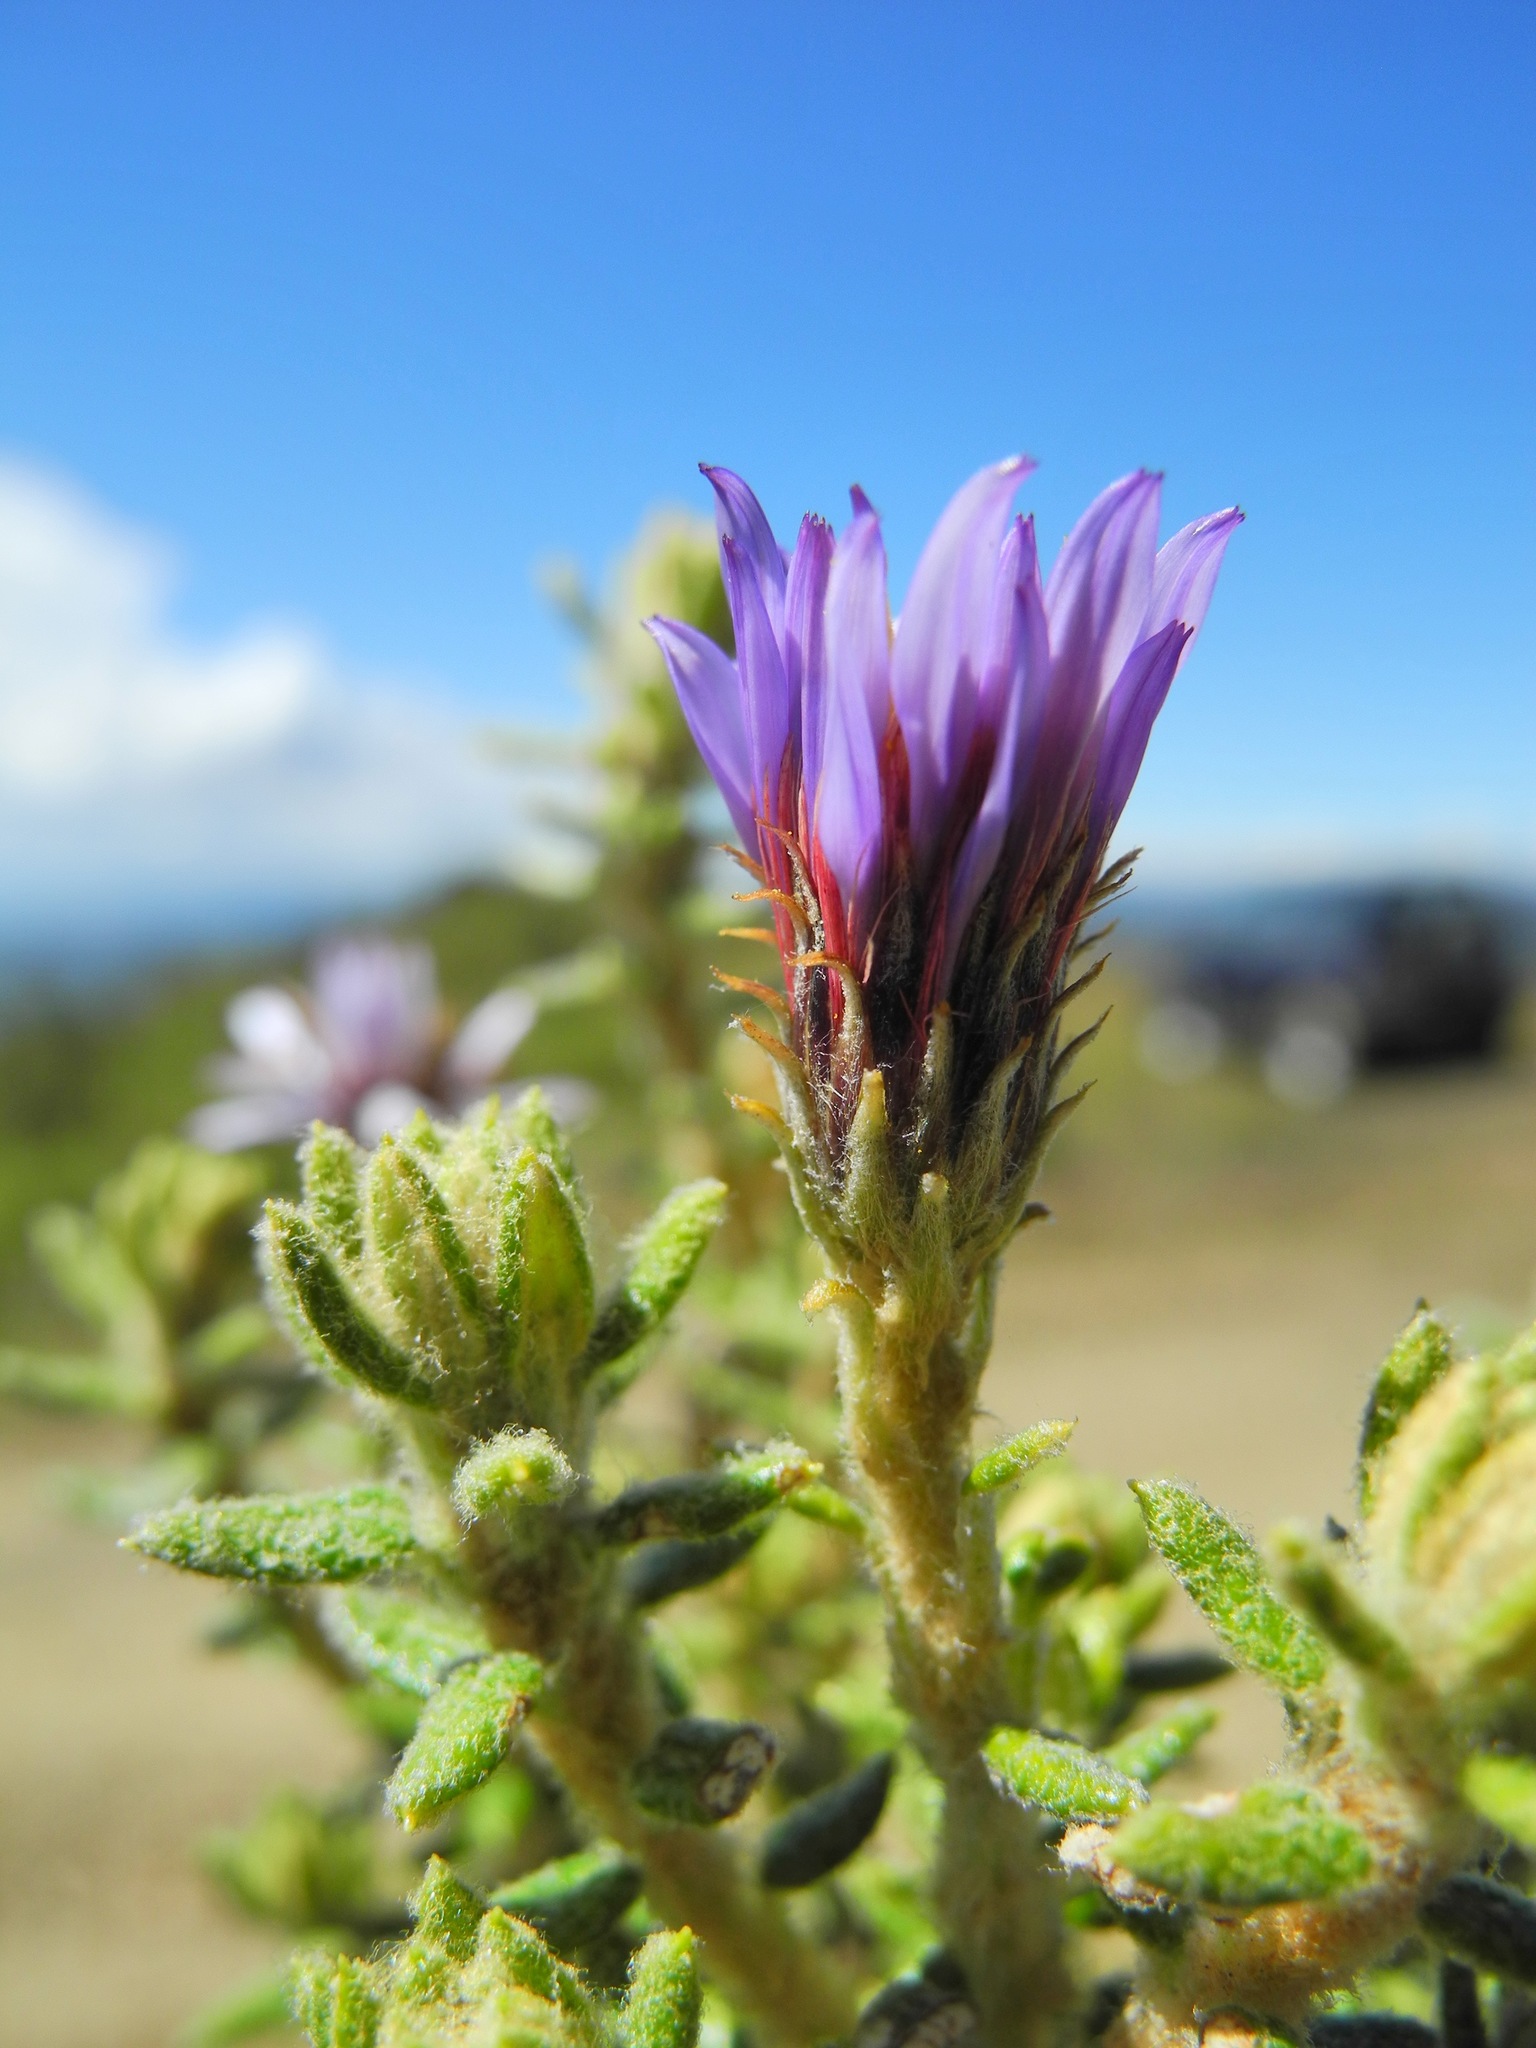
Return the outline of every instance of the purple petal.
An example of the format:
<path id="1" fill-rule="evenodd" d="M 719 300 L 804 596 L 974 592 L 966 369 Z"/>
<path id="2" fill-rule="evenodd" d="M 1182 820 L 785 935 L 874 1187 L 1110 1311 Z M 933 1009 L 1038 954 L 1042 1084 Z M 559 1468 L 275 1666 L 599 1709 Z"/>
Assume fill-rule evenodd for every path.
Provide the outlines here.
<path id="1" fill-rule="evenodd" d="M 316 1025 L 346 1087 L 383 1077 L 408 1078 L 430 1057 L 440 1020 L 435 964 L 429 947 L 397 944 L 387 940 L 341 940 L 319 948 L 311 970 Z"/>
<path id="2" fill-rule="evenodd" d="M 645 623 L 664 656 L 683 714 L 706 766 L 726 802 L 738 835 L 750 853 L 756 846 L 755 807 L 751 798 L 752 774 L 737 667 L 711 639 L 688 624 L 654 616 Z"/>
<path id="3" fill-rule="evenodd" d="M 946 978 L 967 923 L 993 872 L 1017 810 L 1049 687 L 1050 654 L 1032 520 L 1018 519 L 1004 541 L 999 564 L 999 596 L 995 604 L 984 683 L 984 712 L 996 719 L 998 737 L 987 789 L 955 864 L 949 891 Z"/>
<path id="4" fill-rule="evenodd" d="M 1177 532 L 1157 553 L 1149 611 L 1144 631 L 1150 636 L 1176 618 L 1189 627 L 1192 637 L 1201 627 L 1211 598 L 1228 540 L 1245 515 L 1235 506 L 1196 521 Z"/>
<path id="5" fill-rule="evenodd" d="M 701 464 L 701 469 L 716 493 L 717 526 L 723 543 L 727 538 L 754 564 L 763 600 L 775 637 L 782 640 L 786 578 L 785 560 L 763 508 L 745 481 L 727 469 Z"/>
<path id="6" fill-rule="evenodd" d="M 1162 707 L 1193 631 L 1176 618 L 1133 651 L 1106 704 L 1089 817 L 1089 846 L 1101 849 L 1118 821 L 1142 765 L 1153 724 Z"/>
<path id="7" fill-rule="evenodd" d="M 1086 702 L 1090 714 L 1097 709 L 1143 634 L 1153 583 L 1161 478 L 1143 470 L 1114 483 L 1094 501 L 1067 537 L 1053 567 L 1044 595 L 1058 686 Z"/>
<path id="8" fill-rule="evenodd" d="M 1002 544 L 1012 503 L 1023 477 L 1035 466 L 1027 457 L 1016 457 L 977 473 L 955 494 L 938 521 L 919 559 L 899 622 L 892 665 L 892 690 L 910 764 L 912 834 L 920 859 L 942 834 L 945 800 L 969 752 L 977 714 L 977 698 Z"/>
<path id="9" fill-rule="evenodd" d="M 828 684 L 821 741 L 821 774 L 810 792 L 812 830 L 842 893 L 845 911 L 857 896 L 880 844 L 882 818 L 879 753 L 890 711 L 890 632 L 886 557 L 878 518 L 865 500 L 838 545 L 831 564 L 826 610 Z"/>
<path id="10" fill-rule="evenodd" d="M 784 651 L 792 724 L 801 745 L 804 787 L 814 790 L 820 776 L 827 668 L 826 645 L 826 602 L 834 545 L 830 526 L 813 515 L 805 516 L 788 573 L 785 604 Z"/>
<path id="11" fill-rule="evenodd" d="M 753 560 L 727 535 L 721 543 L 723 573 L 735 630 L 742 703 L 751 768 L 751 797 L 754 816 L 792 827 L 796 820 L 781 817 L 781 784 L 791 729 L 788 685 L 779 637 L 774 630 Z"/>

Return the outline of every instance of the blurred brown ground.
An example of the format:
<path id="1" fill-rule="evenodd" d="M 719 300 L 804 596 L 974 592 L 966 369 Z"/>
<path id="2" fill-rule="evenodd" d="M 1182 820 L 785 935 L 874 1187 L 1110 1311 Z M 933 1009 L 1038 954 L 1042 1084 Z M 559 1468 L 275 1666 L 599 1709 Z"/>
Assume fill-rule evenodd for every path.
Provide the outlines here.
<path id="1" fill-rule="evenodd" d="M 1174 1090 L 1142 1077 L 1131 1055 L 1132 1016 L 1122 1016 L 1090 1057 L 1102 1082 L 1048 1171 L 1045 1192 L 1058 1217 L 1020 1242 L 1005 1281 L 989 1397 L 1001 1428 L 1048 1415 L 1078 1415 L 1081 1462 L 1122 1474 L 1173 1473 L 1188 1479 L 1260 1530 L 1282 1515 L 1346 1514 L 1353 1435 L 1371 1368 L 1420 1293 L 1464 1312 L 1526 1309 L 1536 1266 L 1536 1064 L 1519 1052 L 1497 1070 L 1373 1080 L 1327 1112 L 1303 1113 L 1273 1103 L 1241 1073 Z M 275 1781 L 324 1787 L 356 1756 L 329 1705 L 304 1678 L 272 1660 L 210 1657 L 197 1638 L 214 1605 L 210 1591 L 141 1567 L 49 1503 L 44 1474 L 53 1464 L 120 1461 L 127 1446 L 110 1432 L 6 1414 L 0 1426 L 0 2041 L 36 2048 L 163 2048 L 201 2001 L 256 1973 L 285 1946 L 244 1925 L 197 1873 L 196 1842 L 212 1827 L 246 1818 Z M 1218 1783 L 1262 1767 L 1279 1732 L 1266 1703 L 1234 1686 L 1201 1776 Z M 1164 1632 L 1193 1639 L 1197 1624 L 1188 1613 L 1171 1615 Z"/>

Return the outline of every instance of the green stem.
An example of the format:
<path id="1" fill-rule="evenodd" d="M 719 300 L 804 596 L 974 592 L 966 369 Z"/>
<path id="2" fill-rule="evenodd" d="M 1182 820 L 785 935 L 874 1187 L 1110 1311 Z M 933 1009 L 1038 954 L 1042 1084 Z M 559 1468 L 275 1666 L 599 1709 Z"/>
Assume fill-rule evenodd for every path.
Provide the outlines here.
<path id="1" fill-rule="evenodd" d="M 950 1291 L 922 1300 L 889 1275 L 876 1293 L 863 1275 L 839 1287 L 840 1377 L 847 1448 L 873 1512 L 875 1565 L 886 1600 L 896 1695 L 913 1719 L 918 1745 L 945 1789 L 945 1815 L 936 1887 L 938 1913 L 947 1942 L 964 1969 L 989 2048 L 1036 2048 L 1051 2037 L 1072 1993 L 1062 1956 L 1062 1926 L 1036 1818 L 994 1787 L 977 1752 L 997 1723 L 1018 1718 L 1005 1682 L 1006 1635 L 991 1504 L 962 1492 L 981 1365 L 972 1302 Z"/>

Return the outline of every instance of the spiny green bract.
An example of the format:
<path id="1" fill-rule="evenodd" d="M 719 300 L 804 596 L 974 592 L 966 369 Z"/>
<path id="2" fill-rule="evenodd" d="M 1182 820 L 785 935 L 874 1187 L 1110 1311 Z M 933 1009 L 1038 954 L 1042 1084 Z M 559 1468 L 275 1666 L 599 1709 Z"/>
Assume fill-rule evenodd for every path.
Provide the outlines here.
<path id="1" fill-rule="evenodd" d="M 629 1270 L 598 1319 L 601 1359 L 591 1348 L 596 1307 L 584 1212 L 562 1141 L 537 1090 L 506 1112 L 494 1100 L 460 1125 L 435 1124 L 424 1115 L 366 1155 L 342 1133 L 318 1127 L 304 1149 L 304 1202 L 268 1204 L 264 1255 L 274 1292 L 312 1357 L 349 1383 L 384 1398 L 439 1410 L 465 1435 L 482 1441 L 504 1432 L 544 1431 L 563 1454 L 582 1450 L 593 1404 L 586 1390 L 596 1364 L 613 1360 L 659 1322 L 680 1295 L 722 1211 L 716 1183 L 678 1191 L 642 1232 Z M 508 1467 L 500 1476 L 515 1492 L 519 1476 Z M 490 1474 L 476 1495 L 489 1499 Z"/>
<path id="2" fill-rule="evenodd" d="M 325 1956 L 302 1960 L 295 1969 L 292 2004 L 313 2048 L 540 2048 L 696 2048 L 701 1995 L 688 1932 L 653 1934 L 632 1959 L 629 1988 L 621 2005 L 611 2005 L 555 1954 L 532 1925 L 479 1898 L 434 1857 L 411 1904 L 416 1928 L 409 1939 L 371 1961 Z"/>
<path id="3" fill-rule="evenodd" d="M 1310 1790 L 1276 1781 L 1252 1785 L 1224 1811 L 1200 1811 L 1178 1806 L 1151 1806 L 1123 1821 L 1112 1839 L 1113 1860 L 1145 1883 L 1192 1903 L 1246 1907 L 1329 1896 L 1366 1880 L 1373 1864 L 1366 1840 Z"/>
<path id="4" fill-rule="evenodd" d="M 1371 1464 L 1370 1506 L 1360 1534 L 1360 1600 L 1395 1639 L 1419 1680 L 1439 1695 L 1453 1723 L 1474 1743 L 1497 1737 L 1525 1750 L 1536 1709 L 1536 1425 L 1536 1331 L 1528 1331 L 1503 1350 L 1424 1370 L 1425 1384 Z"/>
<path id="5" fill-rule="evenodd" d="M 1254 1545 L 1235 1523 L 1191 1490 L 1171 1481 L 1134 1482 L 1133 1486 L 1150 1538 L 1217 1634 L 1243 1663 L 1288 1695 L 1304 1694 L 1320 1684 L 1327 1669 L 1322 1645 L 1307 1625 L 1278 1599 Z"/>

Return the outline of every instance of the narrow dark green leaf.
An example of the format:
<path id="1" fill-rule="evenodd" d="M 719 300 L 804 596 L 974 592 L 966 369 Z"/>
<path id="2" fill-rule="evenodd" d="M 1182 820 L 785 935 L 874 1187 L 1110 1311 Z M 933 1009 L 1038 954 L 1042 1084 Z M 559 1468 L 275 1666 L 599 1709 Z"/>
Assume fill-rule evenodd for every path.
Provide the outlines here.
<path id="1" fill-rule="evenodd" d="M 632 1905 L 642 1889 L 643 1871 L 637 1863 L 611 1847 L 581 1851 L 544 1865 L 491 1893 L 491 1902 L 536 1930 L 553 1950 L 566 1955 L 603 1935 Z"/>
<path id="2" fill-rule="evenodd" d="M 762 1882 L 771 1888 L 799 1888 L 816 1882 L 849 1860 L 872 1834 L 881 1819 L 894 1769 L 894 1755 L 889 1752 L 876 1756 L 845 1777 L 796 1805 L 772 1824 L 765 1837 L 759 1865 Z"/>

